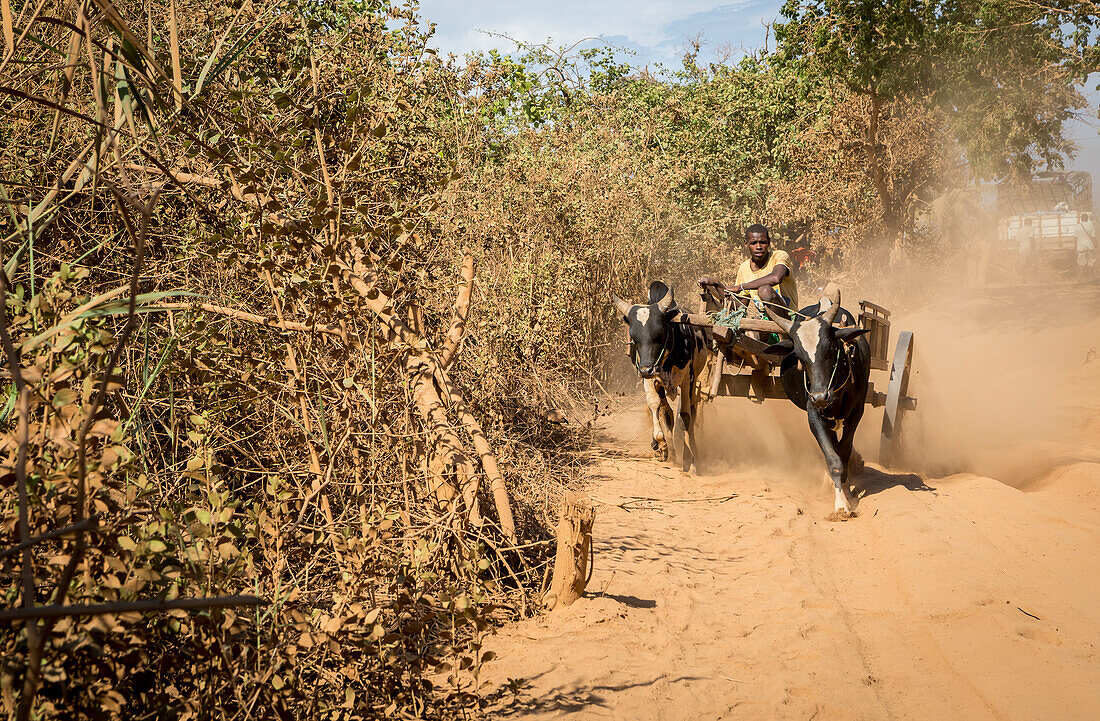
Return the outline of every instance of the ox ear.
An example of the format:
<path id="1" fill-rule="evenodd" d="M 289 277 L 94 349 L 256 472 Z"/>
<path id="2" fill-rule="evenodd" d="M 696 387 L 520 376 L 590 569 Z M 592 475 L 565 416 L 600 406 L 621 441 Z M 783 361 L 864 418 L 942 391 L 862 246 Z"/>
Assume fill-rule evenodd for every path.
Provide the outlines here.
<path id="1" fill-rule="evenodd" d="M 658 310 L 666 315 L 675 304 L 674 294 L 671 288 L 659 281 L 654 281 L 650 287 L 650 303 L 656 303 Z"/>
<path id="2" fill-rule="evenodd" d="M 771 345 L 764 349 L 764 354 L 778 355 L 783 356 L 793 352 L 794 348 L 793 342 L 789 337 L 779 343 Z"/>
<path id="3" fill-rule="evenodd" d="M 648 301 L 647 303 L 651 305 L 659 302 L 664 296 L 670 292 L 670 288 L 663 282 L 659 280 L 655 280 L 650 283 L 648 291 L 649 295 Z"/>
<path id="4" fill-rule="evenodd" d="M 854 327 L 844 328 L 835 330 L 835 337 L 840 340 L 846 343 L 852 343 L 864 334 L 869 332 L 870 329 Z"/>
<path id="5" fill-rule="evenodd" d="M 624 321 L 626 321 L 632 306 L 632 305 L 623 300 L 616 295 L 612 293 L 610 297 L 612 303 L 616 309 L 621 315 Z"/>

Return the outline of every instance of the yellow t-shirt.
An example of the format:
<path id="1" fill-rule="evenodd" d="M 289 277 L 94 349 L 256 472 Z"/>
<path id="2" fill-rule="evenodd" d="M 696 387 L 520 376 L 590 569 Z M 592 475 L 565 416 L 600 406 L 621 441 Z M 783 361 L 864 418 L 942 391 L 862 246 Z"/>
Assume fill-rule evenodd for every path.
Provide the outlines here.
<path id="1" fill-rule="evenodd" d="M 780 250 L 772 250 L 767 263 L 761 270 L 754 271 L 751 266 L 751 260 L 744 260 L 739 267 L 736 275 L 735 284 L 746 283 L 766 276 L 773 272 L 776 265 L 785 265 L 790 273 L 777 285 L 776 290 L 781 296 L 790 299 L 792 309 L 799 309 L 797 289 L 793 276 L 793 264 L 787 252 Z M 754 299 L 759 299 L 756 290 L 745 290 Z"/>

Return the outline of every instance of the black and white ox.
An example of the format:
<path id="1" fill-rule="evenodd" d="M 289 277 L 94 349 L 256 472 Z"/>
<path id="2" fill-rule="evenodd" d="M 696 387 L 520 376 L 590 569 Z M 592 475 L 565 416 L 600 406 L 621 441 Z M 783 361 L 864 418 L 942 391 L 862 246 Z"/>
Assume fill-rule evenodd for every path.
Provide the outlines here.
<path id="1" fill-rule="evenodd" d="M 628 327 L 632 346 L 632 359 L 643 381 L 647 404 L 651 412 L 653 425 L 652 447 L 658 460 L 667 462 L 674 421 L 672 406 L 680 396 L 680 413 L 685 439 L 682 465 L 684 470 L 694 473 L 697 454 L 694 427 L 700 399 L 692 390 L 707 361 L 706 337 L 703 331 L 671 320 L 679 313 L 672 290 L 660 280 L 650 284 L 648 305 L 633 305 L 612 294 L 611 301 Z"/>
<path id="2" fill-rule="evenodd" d="M 857 453 L 853 456 L 853 442 L 858 424 L 864 412 L 870 368 L 870 347 L 864 335 L 866 329 L 856 327 L 853 315 L 840 307 L 840 291 L 834 286 L 828 297 L 822 297 L 818 304 L 802 309 L 792 320 L 768 313 L 789 338 L 769 347 L 766 352 L 785 355 L 781 368 L 781 381 L 789 398 L 807 411 L 810 428 L 824 454 L 829 478 L 835 490 L 835 510 L 837 518 L 853 517 L 852 498 L 848 486 L 849 469 L 862 461 Z M 841 328 L 832 325 L 839 317 Z"/>

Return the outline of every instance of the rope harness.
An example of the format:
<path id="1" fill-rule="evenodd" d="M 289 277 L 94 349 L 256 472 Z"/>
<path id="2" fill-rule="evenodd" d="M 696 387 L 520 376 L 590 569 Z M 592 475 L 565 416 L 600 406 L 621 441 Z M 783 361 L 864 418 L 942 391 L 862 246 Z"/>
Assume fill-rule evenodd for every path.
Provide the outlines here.
<path id="1" fill-rule="evenodd" d="M 838 392 L 843 390 L 852 379 L 852 369 L 853 365 L 849 356 L 850 351 L 846 353 L 844 343 L 839 340 L 840 346 L 837 351 L 837 359 L 835 364 L 827 387 L 829 391 Z M 847 358 L 847 373 L 845 379 L 841 385 L 836 388 L 832 388 L 832 384 L 835 379 L 838 367 L 842 356 Z M 808 386 L 808 373 L 803 369 L 804 388 L 808 397 L 810 393 Z"/>
<path id="2" fill-rule="evenodd" d="M 712 321 L 715 325 L 726 327 L 732 329 L 734 340 L 739 335 L 741 322 L 745 318 L 747 311 L 747 306 L 740 306 L 735 309 L 723 308 L 713 313 L 709 314 Z"/>
<path id="3" fill-rule="evenodd" d="M 759 298 L 748 295 L 748 291 L 744 291 L 745 295 L 740 294 L 729 290 L 724 290 L 725 295 L 737 298 L 744 301 L 750 301 L 754 303 L 760 311 L 764 311 L 763 306 L 767 305 L 786 312 L 794 316 L 798 316 L 805 319 L 811 317 L 793 308 L 789 308 L 781 304 L 763 300 Z M 747 305 L 743 307 L 747 308 Z"/>
<path id="4" fill-rule="evenodd" d="M 671 338 L 674 331 L 670 324 L 666 333 L 661 350 L 654 362 L 652 366 L 655 370 L 659 368 L 668 352 L 671 345 Z M 635 369 L 641 374 L 642 371 L 636 345 L 632 339 L 631 344 L 632 349 L 631 354 L 633 358 Z"/>
<path id="5" fill-rule="evenodd" d="M 743 295 L 727 290 L 723 290 L 724 295 L 729 299 L 735 298 L 744 303 L 738 303 L 736 308 L 729 308 L 730 300 L 727 300 L 725 307 L 709 315 L 714 324 L 731 328 L 733 332 L 734 343 L 740 332 L 741 321 L 746 317 L 750 303 L 754 304 L 763 319 L 768 320 L 765 305 L 771 306 L 788 314 L 793 318 L 797 316 L 804 318 L 810 317 L 794 309 L 778 303 L 767 301 L 747 295 Z M 778 342 L 779 334 L 773 333 L 774 342 Z"/>
<path id="6" fill-rule="evenodd" d="M 748 302 L 752 302 L 761 312 L 766 317 L 764 305 L 771 306 L 787 313 L 791 316 L 798 316 L 805 320 L 812 317 L 792 308 L 788 308 L 784 305 L 727 290 L 723 290 L 725 296 L 735 298 L 746 302 L 733 309 L 726 307 L 709 314 L 713 324 L 733 329 L 735 339 L 740 332 L 741 321 L 745 318 L 748 308 Z M 835 393 L 844 389 L 853 380 L 853 365 L 850 355 L 855 348 L 846 348 L 847 344 L 837 340 L 839 344 L 836 361 L 829 379 L 828 390 Z M 843 382 L 836 388 L 832 387 L 836 377 L 838 368 L 843 356 L 846 360 L 847 372 Z M 804 389 L 809 397 L 808 373 L 803 369 Z"/>

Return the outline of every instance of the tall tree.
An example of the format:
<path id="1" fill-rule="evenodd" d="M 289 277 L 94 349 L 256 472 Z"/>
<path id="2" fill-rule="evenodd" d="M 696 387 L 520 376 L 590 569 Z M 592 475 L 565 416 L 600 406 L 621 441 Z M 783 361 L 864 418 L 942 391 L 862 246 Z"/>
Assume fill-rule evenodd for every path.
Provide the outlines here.
<path id="1" fill-rule="evenodd" d="M 1063 133 L 1064 124 L 1085 102 L 1077 87 L 1082 77 L 1082 64 L 1072 62 L 1073 54 L 1098 19 L 1082 14 L 1069 23 L 1064 15 L 1040 12 L 1023 4 L 1031 0 L 789 0 L 781 12 L 786 21 L 776 27 L 778 46 L 772 62 L 797 64 L 810 74 L 818 74 L 836 89 L 838 98 L 849 92 L 867 98 L 862 137 L 839 148 L 865 172 L 878 200 L 887 237 L 895 237 L 911 223 L 916 188 L 913 177 L 891 177 L 881 133 L 885 114 L 898 110 L 897 103 L 918 105 L 930 114 L 968 178 L 1028 176 L 1040 165 L 1058 166 L 1073 146 Z"/>

